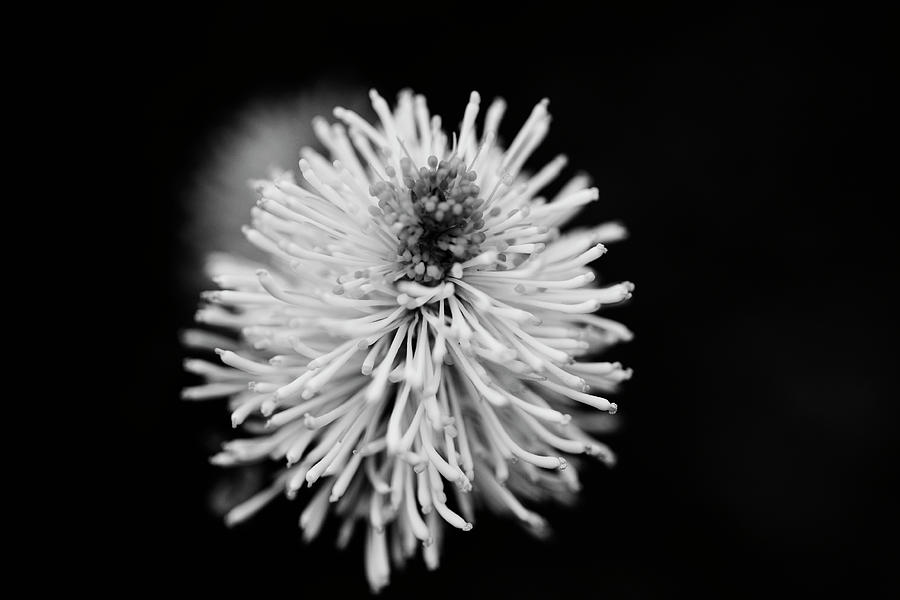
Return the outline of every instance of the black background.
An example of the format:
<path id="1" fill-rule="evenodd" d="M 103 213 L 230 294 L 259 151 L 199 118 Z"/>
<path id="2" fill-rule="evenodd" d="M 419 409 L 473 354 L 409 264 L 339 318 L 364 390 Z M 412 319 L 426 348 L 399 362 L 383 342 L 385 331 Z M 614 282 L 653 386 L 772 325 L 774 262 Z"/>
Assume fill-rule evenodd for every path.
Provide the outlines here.
<path id="1" fill-rule="evenodd" d="M 136 571 L 131 583 L 219 592 L 246 582 L 268 597 L 358 597 L 367 594 L 359 542 L 342 554 L 333 549 L 333 528 L 307 547 L 295 526 L 299 505 L 279 501 L 244 526 L 228 531 L 208 506 L 221 472 L 205 462 L 216 440 L 229 433 L 225 406 L 183 403 L 179 329 L 189 325 L 203 281 L 182 276 L 200 265 L 183 236 L 193 178 L 209 153 L 217 131 L 251 100 L 295 93 L 326 79 L 360 88 L 377 87 L 387 99 L 406 86 L 426 94 L 433 109 L 454 124 L 472 88 L 510 102 L 502 132 L 509 138 L 537 100 L 549 95 L 555 122 L 532 166 L 561 152 L 593 176 L 602 196 L 585 219 L 622 219 L 632 233 L 597 265 L 605 278 L 636 281 L 635 299 L 614 313 L 636 331 L 635 341 L 612 352 L 636 370 L 619 401 L 624 427 L 611 441 L 621 460 L 612 472 L 598 466 L 582 476 L 586 485 L 579 507 L 548 509 L 557 534 L 549 543 L 534 541 L 510 522 L 483 515 L 472 533 L 449 535 L 439 572 L 427 573 L 420 561 L 395 574 L 383 597 L 397 597 L 767 597 L 802 591 L 887 591 L 896 581 L 895 461 L 889 454 L 896 417 L 893 304 L 883 289 L 897 274 L 889 263 L 896 223 L 882 210 L 897 200 L 881 184 L 897 167 L 878 109 L 882 83 L 897 74 L 885 61 L 887 29 L 884 15 L 806 10 L 699 12 L 641 9 L 593 12 L 554 4 L 491 11 L 476 3 L 403 8 L 387 4 L 363 14 L 346 2 L 327 7 L 141 13 L 128 20 L 126 46 L 133 76 L 115 102 L 137 108 L 128 125 L 132 143 L 145 153 L 133 214 L 146 301 L 132 384 L 115 414 L 130 452 L 103 460 L 106 468 L 134 473 L 111 499 L 106 522 L 120 535 L 114 565 Z"/>

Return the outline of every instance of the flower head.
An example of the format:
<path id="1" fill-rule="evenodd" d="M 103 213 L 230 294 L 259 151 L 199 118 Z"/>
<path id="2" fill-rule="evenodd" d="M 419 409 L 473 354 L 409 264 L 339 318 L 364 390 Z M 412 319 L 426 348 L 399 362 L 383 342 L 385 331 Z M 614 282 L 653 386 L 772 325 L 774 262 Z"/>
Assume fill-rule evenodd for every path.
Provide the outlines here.
<path id="1" fill-rule="evenodd" d="M 357 526 L 364 529 L 366 574 L 375 591 L 387 583 L 391 561 L 401 563 L 421 545 L 427 565 L 438 565 L 438 540 L 447 526 L 468 532 L 474 520 L 474 501 L 513 515 L 538 533 L 546 527 L 543 519 L 527 507 L 544 498 L 566 499 L 579 487 L 571 456 L 585 454 L 613 464 L 613 452 L 589 434 L 597 423 L 585 411 L 616 412 L 616 405 L 603 396 L 632 374 L 618 363 L 584 360 L 632 334 L 621 324 L 593 314 L 602 306 L 627 300 L 634 286 L 627 282 L 600 287 L 590 266 L 624 231 L 617 223 L 559 232 L 598 193 L 583 175 L 574 177 L 549 201 L 539 195 L 567 164 L 561 155 L 531 176 L 521 170 L 549 129 L 548 101 L 539 102 L 506 151 L 498 143 L 498 129 L 506 104 L 496 99 L 487 110 L 480 136 L 475 128 L 481 97 L 472 92 L 457 135 L 448 136 L 422 96 L 403 91 L 394 110 L 374 91 L 369 95 L 381 125 L 374 126 L 352 111 L 336 107 L 337 124 L 315 119 L 314 129 L 330 158 L 306 148 L 301 153 L 299 178 L 287 172 L 254 183 L 261 197 L 244 235 L 272 258 L 266 267 L 219 254 L 209 260 L 209 270 L 219 290 L 206 293 L 197 321 L 238 332 L 237 340 L 195 329 L 186 335 L 188 345 L 215 350 L 225 367 L 199 359 L 187 360 L 187 370 L 206 376 L 207 383 L 184 390 L 186 399 L 230 396 L 233 426 L 242 426 L 252 435 L 227 442 L 212 461 L 225 466 L 273 459 L 284 464 L 270 486 L 228 512 L 227 523 L 242 521 L 279 494 L 298 495 L 304 487 L 315 488 L 299 520 L 306 539 L 315 537 L 330 512 L 341 518 L 340 543 L 346 543 Z"/>

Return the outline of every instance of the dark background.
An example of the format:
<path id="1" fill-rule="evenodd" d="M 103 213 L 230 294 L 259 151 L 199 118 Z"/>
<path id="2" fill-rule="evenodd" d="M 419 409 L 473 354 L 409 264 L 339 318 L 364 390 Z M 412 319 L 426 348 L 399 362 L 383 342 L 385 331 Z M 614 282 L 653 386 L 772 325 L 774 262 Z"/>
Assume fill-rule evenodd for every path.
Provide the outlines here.
<path id="1" fill-rule="evenodd" d="M 115 101 L 139 108 L 128 125 L 133 142 L 145 155 L 133 211 L 147 303 L 131 391 L 121 397 L 117 416 L 130 451 L 104 467 L 129 470 L 107 510 L 107 523 L 120 535 L 112 565 L 135 572 L 130 584 L 216 592 L 247 583 L 265 596 L 355 597 L 367 594 L 359 541 L 345 554 L 333 550 L 333 531 L 306 547 L 295 524 L 300 505 L 280 501 L 242 527 L 228 531 L 208 506 L 222 473 L 205 462 L 217 439 L 230 433 L 223 404 L 182 404 L 177 395 L 184 382 L 177 331 L 189 324 L 203 280 L 183 277 L 200 265 L 182 234 L 190 211 L 192 181 L 220 131 L 251 100 L 293 94 L 326 79 L 365 89 L 376 86 L 389 100 L 404 86 L 423 92 L 448 127 L 461 117 L 469 90 L 510 102 L 502 131 L 508 140 L 539 98 L 550 96 L 554 123 L 532 166 L 561 152 L 594 176 L 601 197 L 586 219 L 622 219 L 632 233 L 597 265 L 604 277 L 637 282 L 634 301 L 613 313 L 637 332 L 635 341 L 612 352 L 636 370 L 619 401 L 624 427 L 611 441 L 621 460 L 612 472 L 598 466 L 582 474 L 585 487 L 579 507 L 547 509 L 557 532 L 551 543 L 534 541 L 510 522 L 482 515 L 472 533 L 449 535 L 439 572 L 427 573 L 420 561 L 395 574 L 383 597 L 572 598 L 766 597 L 804 592 L 886 592 L 897 583 L 896 499 L 888 493 L 898 476 L 891 449 L 896 421 L 894 306 L 884 289 L 898 273 L 887 259 L 893 250 L 895 223 L 885 209 L 897 200 L 882 184 L 896 170 L 895 145 L 878 113 L 883 82 L 897 75 L 886 63 L 887 17 L 862 11 L 824 13 L 819 9 L 713 13 L 641 9 L 592 13 L 555 4 L 491 11 L 474 4 L 382 8 L 363 15 L 346 2 L 323 8 L 148 12 L 132 17 L 117 51 L 130 53 L 131 83 Z"/>

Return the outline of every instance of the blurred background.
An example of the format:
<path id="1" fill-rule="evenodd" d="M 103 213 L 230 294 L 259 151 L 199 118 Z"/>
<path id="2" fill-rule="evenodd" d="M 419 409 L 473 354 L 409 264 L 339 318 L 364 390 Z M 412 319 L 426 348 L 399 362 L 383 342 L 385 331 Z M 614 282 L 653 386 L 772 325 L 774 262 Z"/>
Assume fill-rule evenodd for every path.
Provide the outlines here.
<path id="1" fill-rule="evenodd" d="M 140 585 L 175 583 L 214 595 L 243 583 L 267 594 L 362 598 L 367 592 L 359 540 L 344 554 L 333 549 L 334 526 L 307 547 L 295 525 L 301 506 L 281 500 L 238 529 L 226 530 L 214 506 L 224 486 L 252 482 L 208 464 L 207 458 L 231 432 L 224 404 L 180 402 L 182 352 L 177 332 L 190 325 L 199 291 L 208 287 L 200 269 L 203 250 L 231 244 L 251 204 L 228 208 L 232 180 L 217 178 L 221 166 L 239 164 L 263 177 L 266 165 L 236 153 L 235 139 L 272 136 L 256 117 L 288 118 L 298 135 L 279 140 L 273 154 L 294 157 L 314 114 L 329 115 L 332 104 L 366 107 L 368 87 L 391 99 L 405 86 L 423 93 L 448 127 L 460 121 L 470 90 L 509 101 L 501 133 L 509 141 L 536 102 L 547 96 L 554 119 L 549 136 L 530 164 L 534 168 L 562 151 L 570 158 L 568 174 L 584 169 L 601 191 L 584 221 L 621 220 L 632 234 L 596 264 L 603 278 L 637 283 L 632 302 L 607 314 L 628 324 L 637 338 L 608 355 L 636 369 L 618 400 L 623 427 L 610 441 L 621 460 L 612 472 L 595 463 L 582 473 L 584 488 L 578 507 L 544 509 L 557 533 L 549 542 L 534 540 L 512 523 L 483 514 L 472 533 L 447 536 L 440 570 L 429 574 L 420 561 L 395 574 L 383 597 L 571 598 L 770 597 L 795 592 L 888 592 L 897 582 L 896 460 L 891 452 L 897 416 L 895 305 L 882 290 L 898 273 L 890 259 L 897 221 L 878 216 L 895 199 L 881 186 L 896 166 L 893 144 L 876 113 L 883 83 L 897 73 L 886 64 L 887 21 L 883 15 L 800 10 L 696 12 L 639 8 L 607 10 L 556 4 L 489 10 L 478 4 L 403 7 L 386 4 L 361 12 L 349 5 L 313 8 L 300 2 L 291 8 L 149 11 L 132 16 L 127 32 L 134 82 L 117 101 L 138 108 L 128 127 L 144 158 L 134 201 L 143 288 L 156 290 L 148 303 L 132 389 L 114 413 L 130 452 L 102 459 L 139 475 L 122 482 L 106 513 L 112 530 L 121 535 L 113 565 L 138 572 Z"/>

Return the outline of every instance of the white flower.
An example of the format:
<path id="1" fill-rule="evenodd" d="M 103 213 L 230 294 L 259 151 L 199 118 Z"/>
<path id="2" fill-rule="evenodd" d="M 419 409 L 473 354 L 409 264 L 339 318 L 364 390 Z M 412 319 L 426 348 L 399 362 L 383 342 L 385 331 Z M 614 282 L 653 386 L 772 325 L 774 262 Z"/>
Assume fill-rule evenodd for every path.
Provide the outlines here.
<path id="1" fill-rule="evenodd" d="M 539 102 L 506 151 L 498 145 L 497 130 L 506 105 L 498 99 L 487 109 L 481 137 L 475 132 L 480 96 L 472 92 L 457 136 L 443 133 L 440 116 L 430 116 L 424 97 L 401 91 L 395 111 L 373 90 L 370 95 L 380 128 L 347 109 L 335 108 L 336 125 L 317 118 L 313 127 L 331 159 L 307 148 L 301 152 L 299 179 L 288 173 L 254 183 L 261 197 L 245 232 L 247 239 L 272 257 L 268 268 L 226 256 L 212 256 L 208 269 L 221 290 L 206 293 L 198 322 L 239 331 L 240 341 L 201 331 L 187 332 L 188 345 L 215 350 L 226 367 L 197 359 L 186 361 L 187 370 L 206 376 L 208 383 L 184 390 L 188 399 L 230 396 L 233 426 L 243 425 L 253 436 L 228 442 L 212 462 L 229 465 L 272 459 L 286 463 L 270 487 L 229 511 L 227 523 L 239 523 L 282 492 L 295 497 L 305 485 L 316 489 L 299 519 L 306 539 L 314 538 L 330 511 L 343 519 L 339 542 L 345 545 L 358 523 L 365 531 L 365 569 L 374 591 L 388 583 L 390 561 L 400 564 L 421 544 L 429 568 L 438 565 L 438 541 L 446 524 L 465 532 L 473 527 L 473 498 L 512 514 L 539 533 L 545 521 L 525 505 L 549 496 L 563 500 L 579 487 L 574 469 L 563 455 L 589 454 L 611 465 L 615 458 L 607 446 L 586 434 L 582 408 L 615 413 L 616 405 L 602 396 L 632 374 L 618 363 L 580 361 L 631 335 L 623 325 L 594 314 L 601 306 L 630 298 L 632 283 L 597 286 L 590 264 L 607 251 L 602 243 L 622 239 L 625 230 L 613 223 L 560 233 L 559 229 L 599 194 L 577 175 L 550 202 L 538 195 L 567 164 L 561 155 L 529 177 L 522 166 L 549 131 L 548 101 Z"/>

